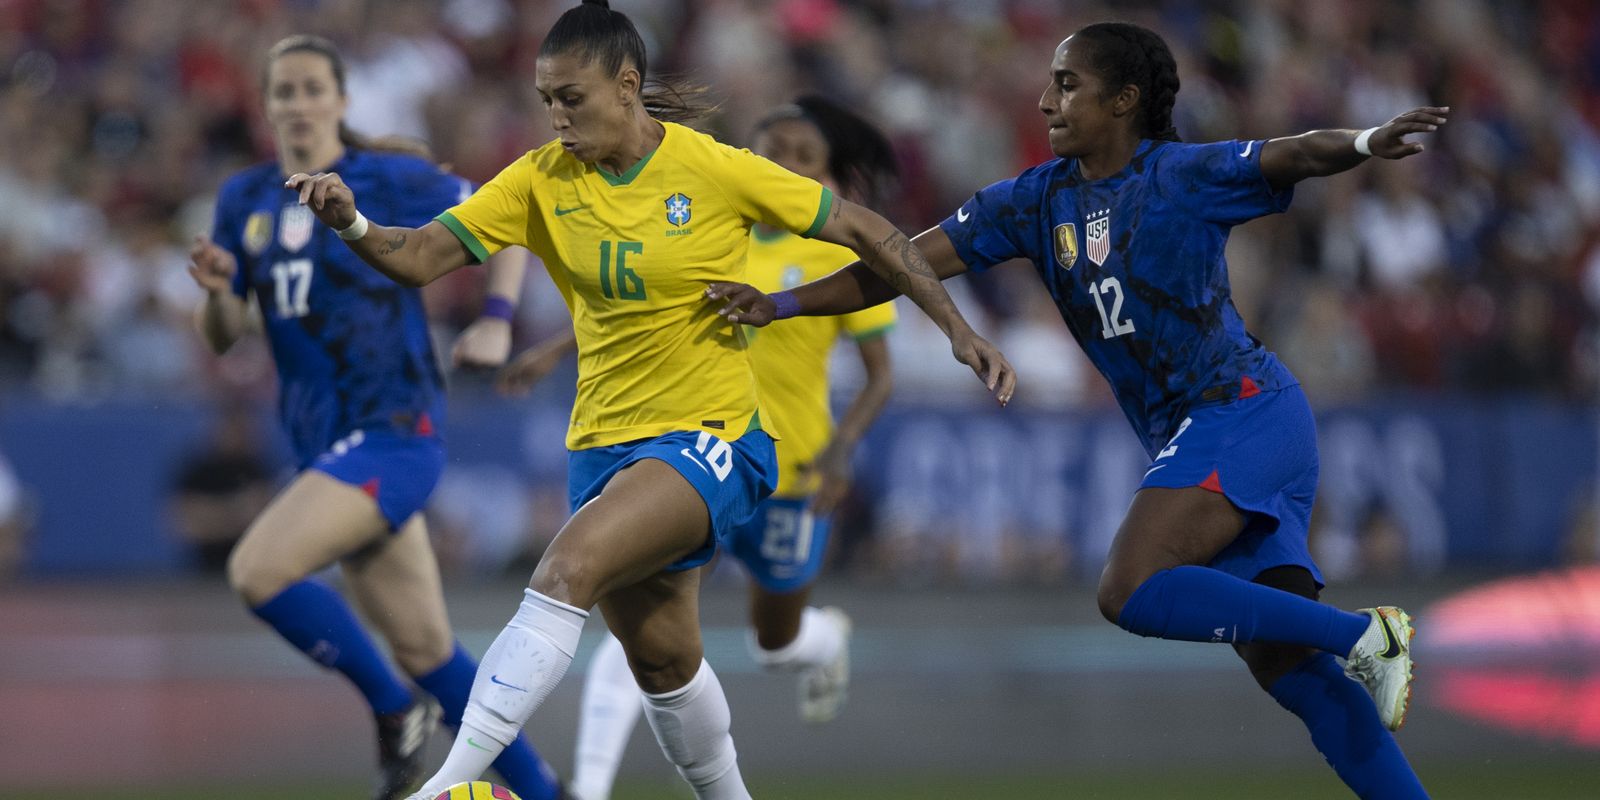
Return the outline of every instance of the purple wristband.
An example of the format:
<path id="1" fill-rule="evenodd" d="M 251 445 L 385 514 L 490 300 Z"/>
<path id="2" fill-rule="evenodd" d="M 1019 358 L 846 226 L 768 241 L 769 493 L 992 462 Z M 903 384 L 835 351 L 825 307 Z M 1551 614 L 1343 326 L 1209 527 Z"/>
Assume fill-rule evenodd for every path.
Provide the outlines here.
<path id="1" fill-rule="evenodd" d="M 481 316 L 503 320 L 508 322 L 512 321 L 515 315 L 515 307 L 509 299 L 496 295 L 489 295 L 485 300 Z"/>
<path id="2" fill-rule="evenodd" d="M 781 291 L 768 295 L 775 305 L 774 320 L 781 320 L 796 316 L 800 309 L 799 303 L 792 291 Z"/>

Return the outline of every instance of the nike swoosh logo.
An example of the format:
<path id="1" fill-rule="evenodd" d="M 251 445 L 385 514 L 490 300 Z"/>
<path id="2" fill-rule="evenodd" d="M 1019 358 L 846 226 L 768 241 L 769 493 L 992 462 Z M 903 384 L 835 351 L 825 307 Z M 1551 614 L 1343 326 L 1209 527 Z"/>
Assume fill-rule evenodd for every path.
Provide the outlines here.
<path id="1" fill-rule="evenodd" d="M 1167 466 L 1167 464 L 1152 466 L 1144 475 L 1147 479 L 1152 473 Z"/>
<path id="2" fill-rule="evenodd" d="M 708 474 L 710 474 L 709 469 L 693 456 L 688 448 L 683 448 L 681 453 L 690 459 L 689 460 Z"/>
<path id="3" fill-rule="evenodd" d="M 528 691 L 525 688 L 513 685 L 499 680 L 497 675 L 491 675 L 491 682 L 500 685 L 519 691 L 524 692 Z"/>
<path id="4" fill-rule="evenodd" d="M 1243 151 L 1239 154 L 1241 158 L 1248 158 L 1253 150 L 1254 141 L 1249 141 Z"/>
<path id="5" fill-rule="evenodd" d="M 579 211 L 587 209 L 589 206 L 581 206 L 569 208 L 562 208 L 557 206 L 553 214 L 558 217 Z"/>
<path id="6" fill-rule="evenodd" d="M 475 740 L 469 736 L 468 741 L 469 746 L 488 752 L 493 752 L 492 748 L 485 747 L 475 742 Z"/>
<path id="7" fill-rule="evenodd" d="M 1386 616 L 1380 613 L 1378 619 L 1386 640 L 1386 646 L 1383 652 L 1379 653 L 1379 658 L 1392 659 L 1401 654 L 1401 647 L 1396 636 L 1391 628 Z"/>
<path id="8" fill-rule="evenodd" d="M 957 221 L 964 224 L 968 219 L 970 215 L 964 207 L 957 210 Z"/>

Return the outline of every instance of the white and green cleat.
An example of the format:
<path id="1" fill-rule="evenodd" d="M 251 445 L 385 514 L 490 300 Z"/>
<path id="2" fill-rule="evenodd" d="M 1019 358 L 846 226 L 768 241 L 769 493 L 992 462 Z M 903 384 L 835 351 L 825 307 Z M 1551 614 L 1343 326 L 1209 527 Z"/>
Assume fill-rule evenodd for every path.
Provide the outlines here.
<path id="1" fill-rule="evenodd" d="M 847 698 L 850 675 L 849 650 L 852 621 L 841 608 L 830 606 L 820 610 L 839 630 L 842 639 L 837 655 L 829 662 L 806 669 L 799 676 L 799 709 L 802 720 L 809 723 L 825 723 L 838 716 Z"/>
<path id="2" fill-rule="evenodd" d="M 1410 615 L 1398 607 L 1382 606 L 1358 611 L 1371 617 L 1371 623 L 1346 659 L 1345 672 L 1351 678 L 1361 683 L 1373 698 L 1381 721 L 1390 731 L 1397 731 L 1403 726 L 1410 701 L 1413 666 L 1410 649 L 1414 631 Z"/>

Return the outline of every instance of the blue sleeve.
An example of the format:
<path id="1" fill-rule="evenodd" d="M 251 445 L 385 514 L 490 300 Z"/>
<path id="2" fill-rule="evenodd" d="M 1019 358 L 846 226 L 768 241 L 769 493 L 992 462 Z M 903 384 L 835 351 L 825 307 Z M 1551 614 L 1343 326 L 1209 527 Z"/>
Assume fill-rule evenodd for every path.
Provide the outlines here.
<path id="1" fill-rule="evenodd" d="M 979 191 L 953 214 L 939 224 L 971 272 L 981 272 L 998 263 L 1017 258 L 1035 259 L 1028 245 L 1034 231 L 1028 220 L 1037 220 L 1039 213 L 1037 198 L 1027 197 L 1028 173 L 995 183 Z"/>
<path id="2" fill-rule="evenodd" d="M 465 200 L 474 191 L 471 183 L 465 179 L 444 171 L 432 163 L 420 158 L 405 157 L 392 172 L 393 188 L 391 199 L 392 219 L 375 221 L 381 224 L 417 228 L 424 226 L 438 215 Z"/>
<path id="3" fill-rule="evenodd" d="M 232 282 L 232 293 L 244 300 L 247 296 L 248 282 L 247 269 L 248 265 L 242 244 L 244 221 L 240 217 L 237 208 L 240 201 L 236 181 L 231 178 L 222 185 L 217 197 L 210 236 L 212 241 L 234 256 L 236 267 Z"/>
<path id="4" fill-rule="evenodd" d="M 1219 224 L 1236 225 L 1258 217 L 1287 210 L 1293 195 L 1293 187 L 1275 191 L 1262 174 L 1260 162 L 1261 152 L 1266 140 L 1236 140 L 1201 144 L 1168 144 L 1173 151 L 1160 160 L 1160 179 L 1165 197 L 1202 219 Z"/>

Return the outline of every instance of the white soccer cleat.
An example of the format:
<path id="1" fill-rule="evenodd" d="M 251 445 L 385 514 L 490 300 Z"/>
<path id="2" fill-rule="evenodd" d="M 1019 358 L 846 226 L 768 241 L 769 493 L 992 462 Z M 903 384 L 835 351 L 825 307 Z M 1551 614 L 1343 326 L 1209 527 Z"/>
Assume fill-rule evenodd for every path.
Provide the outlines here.
<path id="1" fill-rule="evenodd" d="M 847 698 L 849 679 L 849 644 L 852 627 L 851 618 L 839 607 L 828 606 L 820 610 L 840 631 L 841 641 L 837 655 L 830 662 L 809 668 L 802 672 L 799 679 L 799 710 L 802 719 L 809 723 L 822 723 L 830 721 L 838 716 Z"/>
<path id="2" fill-rule="evenodd" d="M 1372 621 L 1347 658 L 1345 665 L 1346 674 L 1363 685 L 1374 700 L 1380 719 L 1389 730 L 1396 731 L 1403 726 L 1410 701 L 1413 666 L 1410 651 L 1414 630 L 1410 616 L 1400 608 L 1391 605 L 1359 610 L 1370 616 Z"/>

